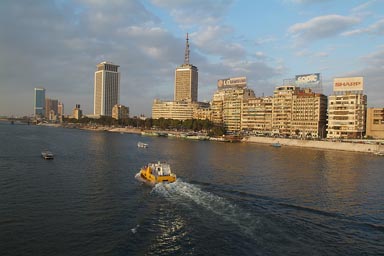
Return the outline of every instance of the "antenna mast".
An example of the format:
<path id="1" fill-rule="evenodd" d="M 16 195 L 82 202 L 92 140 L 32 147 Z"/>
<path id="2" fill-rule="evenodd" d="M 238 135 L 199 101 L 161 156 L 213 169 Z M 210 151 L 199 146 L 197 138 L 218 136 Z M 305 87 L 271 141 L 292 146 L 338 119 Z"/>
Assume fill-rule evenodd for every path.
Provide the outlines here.
<path id="1" fill-rule="evenodd" d="M 186 38 L 186 42 L 185 53 L 185 57 L 184 64 L 189 64 L 189 52 L 190 54 L 189 45 L 188 33 L 187 32 Z"/>

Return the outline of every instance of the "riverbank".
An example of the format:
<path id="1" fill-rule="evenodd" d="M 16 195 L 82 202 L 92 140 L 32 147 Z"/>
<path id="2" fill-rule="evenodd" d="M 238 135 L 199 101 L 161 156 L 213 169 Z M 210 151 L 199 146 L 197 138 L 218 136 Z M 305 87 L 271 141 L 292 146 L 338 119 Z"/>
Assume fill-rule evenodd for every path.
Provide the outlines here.
<path id="1" fill-rule="evenodd" d="M 274 143 L 279 143 L 283 146 L 291 146 L 308 148 L 312 148 L 330 150 L 336 150 L 358 152 L 369 153 L 373 153 L 379 151 L 381 152 L 384 151 L 384 145 L 370 144 L 359 143 L 343 142 L 324 141 L 306 140 L 290 139 L 280 138 L 260 137 L 254 136 L 250 136 L 243 139 L 243 142 L 268 144 L 272 145 Z"/>
<path id="2" fill-rule="evenodd" d="M 371 144 L 366 143 L 350 142 L 327 141 L 307 140 L 292 139 L 278 138 L 267 137 L 253 136 L 247 136 L 242 139 L 241 142 L 248 143 L 258 143 L 267 144 L 271 145 L 275 143 L 279 143 L 283 146 L 288 146 L 308 148 L 312 148 L 328 150 L 334 150 L 367 153 L 384 152 L 384 140 L 372 142 Z M 142 134 L 142 132 L 154 132 L 151 130 L 143 130 L 139 128 L 114 128 L 106 127 L 98 126 L 100 127 L 90 126 L 91 127 L 85 126 L 85 127 L 54 125 L 40 124 L 44 126 L 49 126 L 71 128 L 75 128 L 84 130 L 95 131 L 102 131 L 123 133 L 138 134 Z M 168 133 L 174 135 L 171 137 L 178 137 L 184 139 L 186 137 L 179 136 L 183 133 L 174 131 L 170 132 L 163 131 L 163 133 Z"/>

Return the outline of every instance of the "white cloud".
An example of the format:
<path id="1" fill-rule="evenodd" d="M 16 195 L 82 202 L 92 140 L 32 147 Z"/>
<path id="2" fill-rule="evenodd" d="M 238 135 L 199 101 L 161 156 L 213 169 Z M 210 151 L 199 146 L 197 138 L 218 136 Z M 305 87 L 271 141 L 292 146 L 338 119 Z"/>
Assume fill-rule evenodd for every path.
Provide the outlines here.
<path id="1" fill-rule="evenodd" d="M 357 29 L 349 31 L 342 33 L 343 36 L 352 36 L 367 33 L 367 34 L 376 35 L 384 35 L 384 19 L 382 19 L 371 25 L 366 28 Z"/>
<path id="2" fill-rule="evenodd" d="M 301 23 L 297 23 L 288 28 L 288 32 L 297 45 L 301 45 L 305 43 L 310 43 L 314 41 L 336 36 L 340 34 L 347 29 L 360 22 L 360 19 L 353 17 L 344 16 L 338 15 L 327 15 L 313 18 L 306 22 Z"/>
<path id="3" fill-rule="evenodd" d="M 152 3 L 157 6 L 168 10 L 177 23 L 183 26 L 191 26 L 196 24 L 203 25 L 201 24 L 209 25 L 216 24 L 230 8 L 234 1 L 235 0 L 152 0 Z"/>

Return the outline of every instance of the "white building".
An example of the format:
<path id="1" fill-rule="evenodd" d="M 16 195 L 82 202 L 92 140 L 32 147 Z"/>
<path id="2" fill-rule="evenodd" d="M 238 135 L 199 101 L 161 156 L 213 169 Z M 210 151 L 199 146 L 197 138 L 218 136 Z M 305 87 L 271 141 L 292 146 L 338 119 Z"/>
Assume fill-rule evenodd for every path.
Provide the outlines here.
<path id="1" fill-rule="evenodd" d="M 95 72 L 94 91 L 94 116 L 112 116 L 112 110 L 115 105 L 119 103 L 120 79 L 120 74 L 118 71 L 119 66 L 108 62 L 103 62 L 97 65 L 97 71 Z"/>

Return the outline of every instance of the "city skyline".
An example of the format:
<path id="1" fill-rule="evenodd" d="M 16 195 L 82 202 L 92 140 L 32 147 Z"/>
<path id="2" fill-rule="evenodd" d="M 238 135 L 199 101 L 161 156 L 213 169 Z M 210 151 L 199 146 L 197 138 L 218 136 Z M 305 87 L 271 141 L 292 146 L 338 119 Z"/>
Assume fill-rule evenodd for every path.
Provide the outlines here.
<path id="1" fill-rule="evenodd" d="M 241 1 L 230 0 L 214 1 L 160 1 L 156 0 L 140 1 L 38 1 L 31 6 L 23 1 L 0 1 L 1 24 L 0 50 L 2 57 L 0 72 L 0 115 L 31 115 L 33 108 L 33 88 L 42 87 L 47 89 L 47 96 L 60 99 L 66 106 L 82 105 L 84 114 L 91 114 L 93 109 L 93 77 L 95 64 L 105 61 L 119 64 L 121 76 L 120 89 L 120 103 L 130 107 L 131 116 L 142 114 L 150 116 L 153 99 L 173 99 L 174 69 L 183 63 L 186 33 L 188 32 L 191 44 L 190 63 L 199 68 L 199 101 L 211 100 L 216 88 L 217 80 L 227 77 L 247 77 L 248 87 L 254 90 L 257 96 L 272 95 L 275 87 L 282 85 L 283 80 L 301 74 L 322 73 L 324 95 L 331 95 L 334 77 L 363 76 L 369 107 L 380 107 L 384 105 L 382 83 L 384 76 L 382 69 L 384 62 L 384 13 L 384 1 L 325 1 L 311 0 Z"/>

